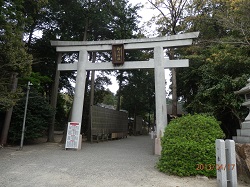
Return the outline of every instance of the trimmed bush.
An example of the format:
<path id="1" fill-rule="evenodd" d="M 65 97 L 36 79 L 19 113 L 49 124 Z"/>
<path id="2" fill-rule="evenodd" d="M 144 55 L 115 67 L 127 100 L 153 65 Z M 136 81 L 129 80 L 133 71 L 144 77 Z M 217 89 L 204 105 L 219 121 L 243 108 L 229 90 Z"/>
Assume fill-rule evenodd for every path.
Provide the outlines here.
<path id="1" fill-rule="evenodd" d="M 220 127 L 220 124 L 214 117 L 206 115 L 196 114 L 194 115 L 187 115 L 176 119 L 171 121 L 165 130 L 164 136 L 162 138 L 162 148 L 161 157 L 159 161 L 157 166 L 159 170 L 163 172 L 180 176 L 204 175 L 208 177 L 212 177 L 216 176 L 216 162 L 215 139 L 222 139 L 224 135 Z M 204 166 L 204 168 L 199 166 Z"/>

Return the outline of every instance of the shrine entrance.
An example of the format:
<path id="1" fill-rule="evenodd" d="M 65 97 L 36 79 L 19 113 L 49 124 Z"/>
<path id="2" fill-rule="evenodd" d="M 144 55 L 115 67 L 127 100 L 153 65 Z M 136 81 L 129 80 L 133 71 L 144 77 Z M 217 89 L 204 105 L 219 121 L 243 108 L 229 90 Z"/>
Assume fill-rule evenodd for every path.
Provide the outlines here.
<path id="1" fill-rule="evenodd" d="M 77 71 L 77 75 L 71 121 L 81 123 L 85 88 L 86 74 L 86 70 L 114 70 L 137 69 L 154 69 L 155 79 L 155 86 L 156 122 L 157 136 L 155 140 L 155 154 L 160 155 L 161 151 L 160 137 L 161 137 L 167 124 L 166 94 L 165 91 L 165 73 L 164 69 L 168 68 L 187 67 L 189 66 L 189 59 L 173 60 L 164 59 L 164 49 L 192 45 L 192 40 L 198 37 L 199 33 L 197 32 L 188 33 L 163 37 L 136 39 L 113 40 L 99 41 L 51 41 L 51 45 L 56 47 L 56 51 L 60 53 L 69 52 L 79 52 L 79 61 L 71 64 L 58 64 L 58 71 Z M 133 61 L 123 62 L 121 58 L 124 56 L 123 51 L 129 49 L 154 49 L 154 58 L 147 61 Z M 113 63 L 109 62 L 101 63 L 93 63 L 88 60 L 88 52 L 102 52 L 105 51 L 112 51 Z"/>

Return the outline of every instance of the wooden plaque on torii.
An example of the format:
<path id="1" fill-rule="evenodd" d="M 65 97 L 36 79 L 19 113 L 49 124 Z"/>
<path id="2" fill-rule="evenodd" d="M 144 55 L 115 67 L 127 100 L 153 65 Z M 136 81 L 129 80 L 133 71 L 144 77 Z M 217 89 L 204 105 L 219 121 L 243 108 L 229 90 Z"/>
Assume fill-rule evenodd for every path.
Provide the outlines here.
<path id="1" fill-rule="evenodd" d="M 123 65 L 124 63 L 124 44 L 113 44 L 112 47 L 112 63 L 115 65 Z"/>

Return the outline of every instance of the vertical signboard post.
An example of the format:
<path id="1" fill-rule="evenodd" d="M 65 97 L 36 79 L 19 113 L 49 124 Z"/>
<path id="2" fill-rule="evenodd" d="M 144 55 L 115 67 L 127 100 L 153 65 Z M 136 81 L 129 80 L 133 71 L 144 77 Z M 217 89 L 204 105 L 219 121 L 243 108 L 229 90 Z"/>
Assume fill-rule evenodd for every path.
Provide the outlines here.
<path id="1" fill-rule="evenodd" d="M 67 131 L 67 135 L 65 149 L 81 149 L 81 140 L 80 135 L 81 123 L 75 122 L 69 122 L 68 125 Z"/>

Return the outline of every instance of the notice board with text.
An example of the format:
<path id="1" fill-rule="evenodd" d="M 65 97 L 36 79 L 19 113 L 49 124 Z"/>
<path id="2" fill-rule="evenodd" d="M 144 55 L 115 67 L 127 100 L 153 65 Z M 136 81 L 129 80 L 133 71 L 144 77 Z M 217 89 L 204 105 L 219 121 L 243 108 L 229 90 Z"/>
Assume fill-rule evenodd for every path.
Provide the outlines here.
<path id="1" fill-rule="evenodd" d="M 76 122 L 70 122 L 68 123 L 67 134 L 65 148 L 65 149 L 70 148 L 74 149 L 78 149 L 80 136 L 81 124 L 82 123 Z"/>

